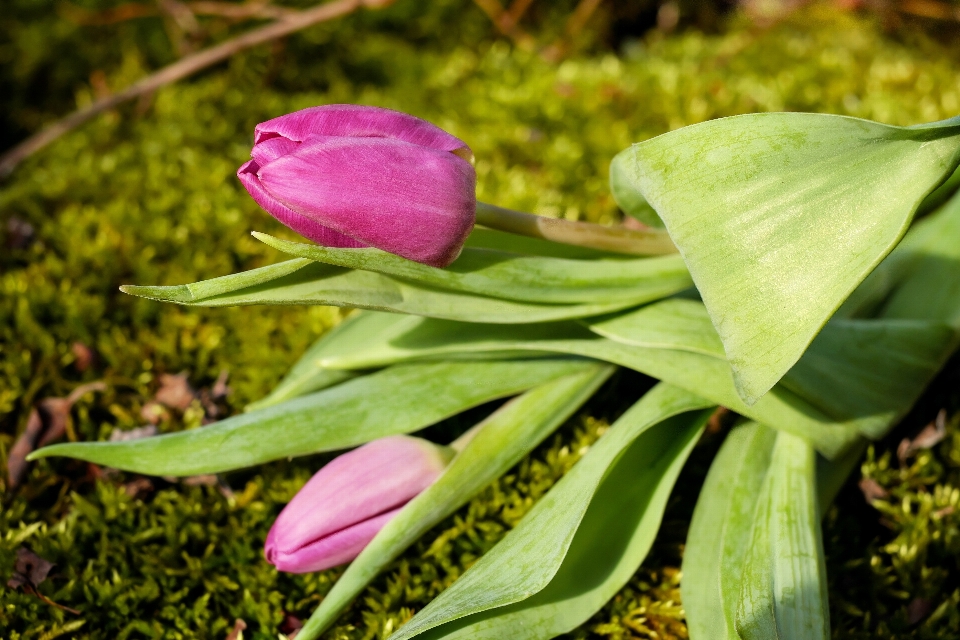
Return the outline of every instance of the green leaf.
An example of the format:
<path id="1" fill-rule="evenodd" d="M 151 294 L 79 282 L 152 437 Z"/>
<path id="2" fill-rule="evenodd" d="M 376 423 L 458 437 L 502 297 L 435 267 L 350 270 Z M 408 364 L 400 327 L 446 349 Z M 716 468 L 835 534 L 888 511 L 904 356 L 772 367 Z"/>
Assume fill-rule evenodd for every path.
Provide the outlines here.
<path id="1" fill-rule="evenodd" d="M 824 328 L 801 359 L 784 377 L 780 384 L 813 404 L 839 422 L 855 420 L 861 433 L 873 439 L 879 439 L 910 409 L 956 347 L 958 334 L 950 326 L 916 320 L 853 320 L 835 319 Z"/>
<path id="2" fill-rule="evenodd" d="M 539 304 L 497 299 L 423 286 L 368 271 L 349 270 L 302 259 L 297 259 L 272 266 L 186 285 L 162 286 L 126 285 L 120 288 L 127 293 L 151 299 L 193 306 L 219 307 L 264 304 L 326 305 L 360 308 L 464 321 L 478 321 L 501 324 L 541 322 L 599 315 L 632 306 L 634 302 L 619 300 L 580 304 Z"/>
<path id="3" fill-rule="evenodd" d="M 688 533 L 683 555 L 681 591 L 688 628 L 691 640 L 740 640 L 735 627 L 735 617 L 744 565 L 750 545 L 754 516 L 778 433 L 753 421 L 736 427 L 730 432 L 712 463 L 698 498 Z"/>
<path id="4" fill-rule="evenodd" d="M 611 162 L 609 173 L 609 184 L 612 195 L 618 207 L 626 214 L 651 227 L 663 228 L 664 224 L 654 209 L 647 201 L 641 192 L 634 187 L 630 163 L 635 162 L 634 154 L 632 149 L 626 149 L 615 156 Z"/>
<path id="5" fill-rule="evenodd" d="M 351 564 L 326 596 L 297 637 L 306 640 L 314 639 L 327 628 L 362 590 L 383 568 L 431 527 L 464 504 L 474 495 L 517 463 L 584 403 L 614 371 L 611 366 L 597 364 L 581 372 L 555 380 L 535 388 L 505 404 L 484 421 L 475 436 L 453 460 L 438 480 L 405 506 L 401 512 L 386 525 Z"/>
<path id="6" fill-rule="evenodd" d="M 521 523 L 458 580 L 392 636 L 393 640 L 403 640 L 437 629 L 426 637 L 513 638 L 545 638 L 570 628 L 591 615 L 622 582 L 628 579 L 646 552 L 658 526 L 664 503 L 679 469 L 708 416 L 700 412 L 694 419 L 680 414 L 709 407 L 709 402 L 668 385 L 658 385 L 629 410 L 523 519 Z M 616 527 L 604 544 L 597 544 L 607 527 Z"/>
<path id="7" fill-rule="evenodd" d="M 807 442 L 780 431 L 772 453 L 769 469 L 758 501 L 750 543 L 750 549 L 744 565 L 736 616 L 736 628 L 743 640 L 827 640 L 830 636 L 829 611 L 825 563 L 817 498 L 815 453 Z"/>
<path id="8" fill-rule="evenodd" d="M 244 411 L 250 411 L 274 405 L 299 396 L 333 386 L 358 375 L 352 371 L 327 369 L 319 364 L 328 353 L 343 351 L 348 353 L 367 344 L 372 337 L 383 339 L 395 334 L 398 329 L 406 330 L 412 317 L 398 314 L 365 311 L 354 313 L 322 336 L 307 350 L 279 384 L 269 395 L 247 406 Z"/>
<path id="9" fill-rule="evenodd" d="M 792 113 L 767 113 L 725 118 L 680 129 L 634 146 L 633 178 L 637 187 L 656 209 L 684 257 L 721 338 L 733 370 L 738 391 L 747 404 L 755 402 L 789 370 L 837 308 L 901 239 L 919 203 L 954 171 L 960 161 L 960 125 L 957 120 L 906 129 L 840 116 Z"/>
<path id="10" fill-rule="evenodd" d="M 261 410 L 238 415 L 206 427 L 127 442 L 94 442 L 57 444 L 34 451 L 29 459 L 60 455 L 145 474 L 181 476 L 221 472 L 293 456 L 352 447 L 388 435 L 412 432 L 487 401 L 509 396 L 557 378 L 594 367 L 588 362 L 566 359 L 520 361 L 443 363 L 402 365 L 351 380 L 334 387 Z"/>
<path id="11" fill-rule="evenodd" d="M 910 247 L 912 259 L 899 285 L 882 308 L 881 313 L 886 318 L 920 319 L 944 322 L 960 331 L 960 193 L 954 197 L 936 213 L 918 223 L 922 233 Z"/>
<path id="12" fill-rule="evenodd" d="M 609 252 L 596 249 L 561 243 L 528 236 L 475 226 L 466 240 L 465 247 L 481 249 L 491 249 L 510 253 L 579 260 L 603 258 L 624 258 L 624 254 Z"/>
<path id="13" fill-rule="evenodd" d="M 271 247 L 291 255 L 337 266 L 370 271 L 440 289 L 489 297 L 527 302 L 560 304 L 626 301 L 633 305 L 649 302 L 691 287 L 692 282 L 681 257 L 676 255 L 649 258 L 576 260 L 516 254 L 496 250 L 465 247 L 456 261 L 442 269 L 421 264 L 375 248 L 357 249 L 340 249 L 283 240 L 254 231 L 255 237 Z"/>

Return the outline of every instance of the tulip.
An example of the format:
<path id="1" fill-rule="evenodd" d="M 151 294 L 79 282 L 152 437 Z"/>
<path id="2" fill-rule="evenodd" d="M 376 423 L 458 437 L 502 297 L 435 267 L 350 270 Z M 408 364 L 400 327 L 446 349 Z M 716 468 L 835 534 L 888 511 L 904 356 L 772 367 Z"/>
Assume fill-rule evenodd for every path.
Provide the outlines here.
<path id="1" fill-rule="evenodd" d="M 455 453 L 454 449 L 409 436 L 391 436 L 374 441 L 338 457 L 318 471 L 294 497 L 277 518 L 266 539 L 265 558 L 282 571 L 297 573 L 319 571 L 348 562 L 357 556 L 387 522 L 399 512 L 403 506 L 437 479 Z"/>
<path id="2" fill-rule="evenodd" d="M 476 207 L 476 177 L 470 148 L 462 141 L 430 123 L 410 115 L 386 109 L 353 105 L 329 105 L 305 109 L 261 123 L 256 128 L 252 159 L 237 170 L 239 179 L 257 203 L 286 226 L 321 245 L 342 248 L 375 247 L 427 265 L 443 267 L 455 260 L 473 226 Z"/>

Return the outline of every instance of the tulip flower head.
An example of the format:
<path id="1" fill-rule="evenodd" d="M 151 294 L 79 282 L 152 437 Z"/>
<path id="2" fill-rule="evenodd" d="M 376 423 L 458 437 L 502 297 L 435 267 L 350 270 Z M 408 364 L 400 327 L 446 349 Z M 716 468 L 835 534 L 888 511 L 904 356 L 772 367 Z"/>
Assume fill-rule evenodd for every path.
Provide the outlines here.
<path id="1" fill-rule="evenodd" d="M 474 224 L 476 205 L 476 177 L 470 148 L 462 141 L 430 123 L 410 115 L 386 109 L 353 105 L 329 105 L 305 109 L 256 125 L 252 159 L 239 168 L 238 177 L 256 202 L 283 224 L 321 245 L 344 248 L 375 247 L 430 266 L 443 267 L 455 260 Z"/>
<path id="2" fill-rule="evenodd" d="M 343 564 L 355 558 L 383 527 L 409 501 L 433 483 L 442 472 L 454 454 L 453 449 L 410 436 L 391 436 L 374 441 L 338 457 L 318 471 L 294 497 L 277 518 L 266 539 L 265 558 L 282 571 L 297 573 L 318 571 Z"/>

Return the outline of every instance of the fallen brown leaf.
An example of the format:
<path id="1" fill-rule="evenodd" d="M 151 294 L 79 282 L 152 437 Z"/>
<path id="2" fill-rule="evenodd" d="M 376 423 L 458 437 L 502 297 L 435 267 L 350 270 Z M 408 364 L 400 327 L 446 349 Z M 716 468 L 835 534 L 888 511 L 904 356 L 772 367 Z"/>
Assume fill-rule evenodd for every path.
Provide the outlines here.
<path id="1" fill-rule="evenodd" d="M 242 637 L 242 633 L 247 627 L 246 623 L 241 619 L 237 618 L 235 621 L 233 628 L 226 638 L 226 640 L 238 640 Z"/>
<path id="2" fill-rule="evenodd" d="M 932 603 L 928 600 L 923 598 L 917 597 L 910 602 L 907 607 L 908 624 L 912 625 L 916 624 L 925 618 L 930 612 L 932 608 Z"/>
<path id="3" fill-rule="evenodd" d="M 918 451 L 932 448 L 941 442 L 944 438 L 946 434 L 946 423 L 947 413 L 945 409 L 941 409 L 935 419 L 927 425 L 912 439 L 903 439 L 899 445 L 897 451 L 897 455 L 901 466 L 905 466 L 908 457 Z"/>
<path id="4" fill-rule="evenodd" d="M 21 483 L 27 468 L 26 456 L 33 451 L 44 426 L 38 410 L 34 407 L 29 414 L 26 427 L 10 450 L 8 457 L 7 469 L 8 473 L 8 488 L 12 489 Z"/>
<path id="5" fill-rule="evenodd" d="M 873 501 L 883 499 L 889 496 L 889 493 L 881 485 L 871 478 L 861 478 L 858 485 L 868 503 L 872 504 Z"/>
<path id="6" fill-rule="evenodd" d="M 42 558 L 26 547 L 20 547 L 17 551 L 15 568 L 12 576 L 8 581 L 6 585 L 12 589 L 16 589 L 26 585 L 36 587 L 40 585 L 46 578 L 54 564 Z"/>
<path id="7" fill-rule="evenodd" d="M 183 411 L 189 407 L 193 400 L 197 398 L 197 394 L 189 384 L 186 371 L 176 375 L 168 374 L 162 374 L 160 377 L 160 387 L 153 397 L 155 401 L 172 409 Z"/>
<path id="8" fill-rule="evenodd" d="M 71 429 L 70 410 L 79 398 L 92 391 L 103 391 L 106 387 L 104 383 L 99 381 L 79 386 L 65 398 L 44 398 L 31 410 L 24 430 L 11 449 L 8 458 L 8 488 L 15 488 L 22 480 L 27 468 L 26 458 L 35 448 L 45 446 L 60 438 Z"/>
<path id="9" fill-rule="evenodd" d="M 142 494 L 152 492 L 155 488 L 152 481 L 145 477 L 139 477 L 123 485 L 127 495 L 134 498 Z"/>
<path id="10" fill-rule="evenodd" d="M 113 442 L 124 441 L 129 441 L 141 439 L 157 435 L 158 431 L 157 427 L 153 424 L 128 430 L 122 430 L 118 428 L 114 428 L 110 436 L 109 441 Z"/>
<path id="11" fill-rule="evenodd" d="M 98 359 L 96 352 L 92 348 L 81 342 L 77 341 L 71 345 L 71 351 L 75 358 L 73 365 L 76 370 L 82 373 L 86 371 L 96 364 Z"/>
<path id="12" fill-rule="evenodd" d="M 73 405 L 83 396 L 90 392 L 106 390 L 106 385 L 99 381 L 78 386 L 65 398 L 46 398 L 41 400 L 38 407 L 46 427 L 37 446 L 43 447 L 61 438 L 65 433 L 72 432 L 72 427 L 70 413 Z"/>
<path id="13" fill-rule="evenodd" d="M 26 248 L 33 242 L 35 234 L 35 230 L 33 226 L 27 222 L 15 216 L 11 216 L 7 221 L 6 246 L 11 249 L 22 249 Z"/>

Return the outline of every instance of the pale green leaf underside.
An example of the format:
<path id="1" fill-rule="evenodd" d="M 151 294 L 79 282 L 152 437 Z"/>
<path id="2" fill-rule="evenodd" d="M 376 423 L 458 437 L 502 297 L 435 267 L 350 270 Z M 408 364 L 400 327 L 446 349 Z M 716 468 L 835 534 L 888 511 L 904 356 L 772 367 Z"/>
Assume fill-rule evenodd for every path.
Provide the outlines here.
<path id="1" fill-rule="evenodd" d="M 349 566 L 297 636 L 310 640 L 325 630 L 362 590 L 383 568 L 431 527 L 465 503 L 476 493 L 516 464 L 585 402 L 609 376 L 614 369 L 608 365 L 597 364 L 581 372 L 552 381 L 531 390 L 505 404 L 484 421 L 478 433 L 453 460 L 438 480 L 405 506 L 401 512 L 386 525 Z"/>
<path id="2" fill-rule="evenodd" d="M 372 368 L 410 360 L 529 352 L 574 354 L 603 360 L 631 368 L 699 394 L 747 416 L 807 438 L 831 459 L 853 442 L 858 432 L 876 438 L 910 407 L 949 352 L 955 336 L 946 326 L 915 321 L 838 320 L 829 325 L 797 366 L 771 392 L 749 407 L 737 395 L 718 339 L 702 304 L 692 300 L 670 299 L 613 317 L 584 321 L 585 327 L 574 322 L 502 326 L 468 324 L 416 318 L 391 335 L 369 340 L 363 347 L 338 350 L 334 344 L 315 365 L 321 367 L 352 369 Z M 850 367 L 843 359 L 852 358 L 858 366 Z"/>
<path id="3" fill-rule="evenodd" d="M 393 636 L 394 640 L 404 640 L 465 617 L 521 602 L 544 590 L 558 574 L 601 482 L 624 451 L 645 432 L 653 435 L 649 444 L 650 453 L 660 452 L 663 456 L 648 455 L 640 448 L 638 462 L 651 466 L 666 465 L 651 476 L 651 480 L 666 475 L 671 441 L 680 433 L 684 446 L 693 440 L 703 420 L 693 429 L 683 429 L 681 424 L 668 423 L 671 428 L 655 431 L 654 427 L 672 416 L 708 407 L 711 403 L 687 392 L 661 384 L 649 392 L 621 418 L 500 543 L 485 555 L 456 582 L 422 610 Z M 555 596 L 570 597 L 592 585 L 585 580 L 577 585 L 567 584 L 572 577 L 559 574 L 563 582 Z M 515 629 L 508 637 L 546 638 L 551 635 L 532 629 L 532 635 L 523 635 L 523 629 Z M 609 503 L 597 510 L 601 519 L 608 514 Z M 534 606 L 530 612 L 534 619 L 540 619 Z M 437 633 L 441 638 L 446 635 L 441 628 Z M 681 453 L 673 450 L 673 458 Z M 551 604 L 548 596 L 543 604 Z M 616 499 L 614 490 L 609 498 Z"/>
<path id="4" fill-rule="evenodd" d="M 772 452 L 768 471 L 757 503 L 749 549 L 743 569 L 735 618 L 737 631 L 743 640 L 828 640 L 830 633 L 826 572 L 817 499 L 815 453 L 808 443 L 787 433 L 779 432 Z"/>
<path id="5" fill-rule="evenodd" d="M 499 250 L 465 247 L 456 261 L 442 269 L 421 264 L 375 248 L 341 249 L 282 240 L 265 234 L 254 232 L 255 237 L 272 247 L 290 255 L 336 266 L 370 271 L 429 287 L 514 301 L 556 304 L 599 303 L 618 301 L 640 304 L 672 294 L 692 286 L 692 281 L 680 255 L 644 258 L 576 260 L 511 253 Z"/>
<path id="6" fill-rule="evenodd" d="M 675 131 L 633 146 L 635 184 L 660 215 L 684 258 L 725 347 L 739 393 L 748 404 L 757 400 L 789 370 L 841 303 L 899 241 L 920 201 L 953 172 L 960 160 L 960 126 L 953 122 L 919 128 L 899 128 L 847 117 L 816 114 L 770 113 L 719 119 Z"/>
<path id="7" fill-rule="evenodd" d="M 57 455 L 73 457 L 103 465 L 146 474 L 182 476 L 226 471 L 289 457 L 356 446 L 380 437 L 415 431 L 484 402 L 513 395 L 562 376 L 595 369 L 595 363 L 568 359 L 544 359 L 523 361 L 425 363 L 400 365 L 268 408 L 241 414 L 202 428 L 126 442 L 85 442 L 57 444 L 34 451 L 30 459 Z"/>
<path id="8" fill-rule="evenodd" d="M 740 640 L 735 628 L 735 617 L 743 568 L 750 545 L 755 510 L 769 465 L 777 432 L 753 421 L 736 427 L 730 432 L 712 463 L 698 498 L 685 545 L 682 568 L 681 593 L 691 640 Z"/>
<path id="9" fill-rule="evenodd" d="M 126 285 L 120 288 L 127 293 L 155 300 L 194 306 L 219 307 L 263 304 L 328 305 L 386 311 L 454 320 L 506 324 L 550 321 L 598 315 L 622 309 L 637 304 L 629 299 L 579 304 L 538 304 L 493 298 L 425 286 L 367 271 L 351 270 L 298 258 L 283 263 L 186 285 L 156 286 Z"/>
<path id="10" fill-rule="evenodd" d="M 609 171 L 609 184 L 612 195 L 617 205 L 624 213 L 649 226 L 663 229 L 664 225 L 657 213 L 640 192 L 633 185 L 632 171 L 629 166 L 634 162 L 633 150 L 627 149 L 618 154 L 612 159 Z"/>

